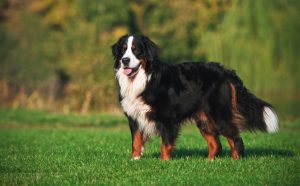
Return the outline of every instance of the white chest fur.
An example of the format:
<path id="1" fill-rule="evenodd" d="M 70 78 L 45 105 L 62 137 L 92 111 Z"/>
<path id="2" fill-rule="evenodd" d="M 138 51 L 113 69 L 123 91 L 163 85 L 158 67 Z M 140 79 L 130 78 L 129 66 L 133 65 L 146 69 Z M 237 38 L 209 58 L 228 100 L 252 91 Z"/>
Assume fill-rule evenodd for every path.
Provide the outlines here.
<path id="1" fill-rule="evenodd" d="M 120 86 L 120 91 L 121 95 L 123 98 L 121 102 L 122 107 L 125 113 L 137 121 L 139 128 L 140 131 L 149 136 L 155 135 L 156 131 L 156 127 L 154 122 L 149 120 L 147 117 L 147 113 L 151 110 L 151 107 L 145 103 L 139 95 L 144 91 L 146 84 L 150 77 L 146 75 L 145 71 L 141 68 L 136 76 L 133 80 L 129 79 L 126 75 L 123 74 L 123 69 L 121 68 L 117 71 L 116 75 Z"/>

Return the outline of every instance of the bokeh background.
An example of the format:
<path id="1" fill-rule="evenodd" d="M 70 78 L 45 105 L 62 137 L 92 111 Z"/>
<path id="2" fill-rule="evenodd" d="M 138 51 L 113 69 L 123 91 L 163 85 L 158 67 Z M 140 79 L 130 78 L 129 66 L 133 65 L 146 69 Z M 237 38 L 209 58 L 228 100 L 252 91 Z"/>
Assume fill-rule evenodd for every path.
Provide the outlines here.
<path id="1" fill-rule="evenodd" d="M 85 0 L 0 0 L 0 108 L 14 108 L 34 109 L 65 113 L 74 112 L 84 114 L 94 112 L 121 113 L 117 99 L 117 93 L 113 70 L 113 62 L 110 47 L 121 36 L 128 33 L 147 35 L 161 47 L 161 58 L 168 63 L 178 63 L 184 61 L 217 61 L 229 68 L 235 69 L 246 85 L 252 92 L 275 105 L 281 117 L 285 119 L 295 119 L 300 109 L 300 46 L 300 0 L 245 0 L 241 1 L 223 0 L 128 0 L 97 0 L 93 1 Z"/>

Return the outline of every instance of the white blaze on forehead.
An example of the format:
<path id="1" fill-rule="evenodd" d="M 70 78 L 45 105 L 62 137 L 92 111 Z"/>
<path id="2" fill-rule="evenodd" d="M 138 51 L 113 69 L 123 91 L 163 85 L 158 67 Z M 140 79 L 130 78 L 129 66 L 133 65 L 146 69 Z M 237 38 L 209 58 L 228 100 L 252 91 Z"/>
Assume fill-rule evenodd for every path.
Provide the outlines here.
<path id="1" fill-rule="evenodd" d="M 121 60 L 124 58 L 128 58 L 130 59 L 129 68 L 134 68 L 138 66 L 140 62 L 139 61 L 133 53 L 132 51 L 132 47 L 134 38 L 134 36 L 129 36 L 128 40 L 127 41 L 127 49 L 123 56 L 122 56 Z M 123 65 L 121 61 L 121 63 L 123 68 Z"/>
<path id="2" fill-rule="evenodd" d="M 128 40 L 127 41 L 127 49 L 125 54 L 123 55 L 126 55 L 126 53 L 131 52 L 131 49 L 134 37 L 133 36 L 129 36 Z"/>

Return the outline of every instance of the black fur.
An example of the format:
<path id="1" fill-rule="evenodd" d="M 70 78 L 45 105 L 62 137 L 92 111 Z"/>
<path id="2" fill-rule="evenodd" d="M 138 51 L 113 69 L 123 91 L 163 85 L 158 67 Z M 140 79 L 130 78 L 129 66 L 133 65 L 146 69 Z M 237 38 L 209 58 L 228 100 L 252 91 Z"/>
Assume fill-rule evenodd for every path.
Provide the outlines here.
<path id="1" fill-rule="evenodd" d="M 171 64 L 163 63 L 159 60 L 158 47 L 148 37 L 142 36 L 134 36 L 134 41 L 139 51 L 133 54 L 138 58 L 146 61 L 145 72 L 152 75 L 143 92 L 139 96 L 144 102 L 152 108 L 147 114 L 148 119 L 155 122 L 157 130 L 162 139 L 163 145 L 170 145 L 174 144 L 179 132 L 181 124 L 187 120 L 195 120 L 200 130 L 214 136 L 218 144 L 219 152 L 222 148 L 218 136 L 223 135 L 233 140 L 237 150 L 240 156 L 244 155 L 244 146 L 239 134 L 241 129 L 266 131 L 266 125 L 263 119 L 263 110 L 264 106 L 272 107 L 271 105 L 257 98 L 246 89 L 241 80 L 234 71 L 223 68 L 220 64 L 213 62 L 206 63 L 202 62 L 191 62 L 179 64 Z M 118 42 L 112 46 L 112 51 L 115 61 L 114 67 L 116 72 L 120 67 L 120 59 L 124 53 L 122 46 L 127 40 L 129 36 L 127 35 L 120 38 Z M 125 113 L 128 118 L 132 135 L 138 130 L 138 124 L 135 117 L 133 118 Z M 233 108 L 231 84 L 235 87 L 236 94 L 237 110 Z M 207 121 L 203 121 L 199 116 L 199 112 L 203 112 L 210 122 L 213 123 L 213 129 L 207 126 Z M 234 120 L 235 112 L 240 114 L 240 120 Z M 124 98 L 120 95 L 120 102 Z"/>

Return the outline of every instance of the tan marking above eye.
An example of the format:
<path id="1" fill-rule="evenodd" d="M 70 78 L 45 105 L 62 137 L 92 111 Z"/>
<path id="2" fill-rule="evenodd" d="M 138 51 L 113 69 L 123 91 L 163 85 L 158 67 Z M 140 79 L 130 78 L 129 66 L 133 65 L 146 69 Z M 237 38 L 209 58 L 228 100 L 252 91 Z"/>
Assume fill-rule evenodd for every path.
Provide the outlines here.
<path id="1" fill-rule="evenodd" d="M 123 46 L 123 49 L 127 49 L 127 44 L 123 44 L 122 48 Z"/>
<path id="2" fill-rule="evenodd" d="M 135 43 L 134 45 L 133 43 L 131 49 L 136 49 Z"/>

